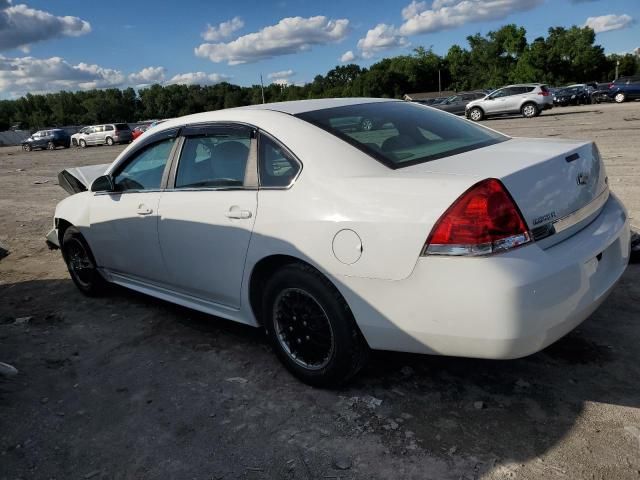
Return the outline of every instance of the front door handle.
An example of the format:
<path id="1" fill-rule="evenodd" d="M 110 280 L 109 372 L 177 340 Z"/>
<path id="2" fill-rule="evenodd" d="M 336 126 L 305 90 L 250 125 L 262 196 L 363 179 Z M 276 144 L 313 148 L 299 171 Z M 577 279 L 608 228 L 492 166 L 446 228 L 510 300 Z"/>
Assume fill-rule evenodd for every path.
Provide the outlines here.
<path id="1" fill-rule="evenodd" d="M 137 209 L 137 214 L 140 215 L 148 215 L 153 213 L 153 210 L 145 205 L 146 204 L 140 204 Z"/>
<path id="2" fill-rule="evenodd" d="M 225 214 L 227 218 L 234 219 L 247 219 L 251 218 L 252 214 L 252 212 L 248 210 L 243 210 L 241 209 L 237 206 L 232 206 L 226 214 Z"/>

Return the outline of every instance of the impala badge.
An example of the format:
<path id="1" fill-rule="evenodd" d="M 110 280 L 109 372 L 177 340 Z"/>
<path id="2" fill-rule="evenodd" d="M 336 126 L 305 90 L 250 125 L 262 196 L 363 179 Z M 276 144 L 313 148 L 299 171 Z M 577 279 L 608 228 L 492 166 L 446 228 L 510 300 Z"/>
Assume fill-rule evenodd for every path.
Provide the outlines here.
<path id="1" fill-rule="evenodd" d="M 581 173 L 579 173 L 577 177 L 577 184 L 580 185 L 585 185 L 588 183 L 589 177 L 589 173 L 583 172 Z"/>

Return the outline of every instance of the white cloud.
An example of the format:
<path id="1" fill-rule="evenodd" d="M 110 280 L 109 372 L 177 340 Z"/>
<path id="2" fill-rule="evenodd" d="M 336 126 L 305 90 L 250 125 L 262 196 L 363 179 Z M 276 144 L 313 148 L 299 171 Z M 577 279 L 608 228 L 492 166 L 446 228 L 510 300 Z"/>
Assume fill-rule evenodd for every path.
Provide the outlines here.
<path id="1" fill-rule="evenodd" d="M 121 71 L 102 67 L 94 64 L 80 63 L 74 66 L 58 56 L 44 59 L 27 56 L 13 58 L 0 55 L 0 92 L 13 96 L 18 96 L 28 92 L 35 93 L 41 93 L 63 90 L 77 90 L 123 86 L 126 82 L 126 77 Z"/>
<path id="2" fill-rule="evenodd" d="M 545 0 L 435 0 L 428 9 L 425 2 L 418 2 L 414 1 L 402 10 L 404 21 L 399 30 L 400 35 L 411 35 L 428 33 L 458 27 L 468 23 L 503 19 L 512 13 L 530 10 L 542 4 Z"/>
<path id="3" fill-rule="evenodd" d="M 219 41 L 229 37 L 236 31 L 240 29 L 244 26 L 244 21 L 240 17 L 236 16 L 230 20 L 221 23 L 217 26 L 207 25 L 207 30 L 201 34 L 205 41 Z"/>
<path id="4" fill-rule="evenodd" d="M 349 20 L 345 19 L 331 20 L 324 16 L 306 17 L 290 17 L 281 19 L 276 25 L 267 26 L 256 32 L 245 35 L 227 43 L 203 43 L 195 49 L 195 54 L 200 57 L 208 58 L 215 63 L 226 62 L 230 65 L 234 65 L 253 62 L 277 56 L 311 50 L 312 46 L 342 41 L 349 32 Z"/>
<path id="5" fill-rule="evenodd" d="M 358 58 L 357 57 L 352 50 L 350 50 L 346 52 L 340 57 L 340 62 L 343 63 L 349 63 L 354 61 Z"/>
<path id="6" fill-rule="evenodd" d="M 585 25 L 593 29 L 595 33 L 599 33 L 626 28 L 631 25 L 633 21 L 632 17 L 626 14 L 618 15 L 611 14 L 600 16 L 587 18 Z"/>
<path id="7" fill-rule="evenodd" d="M 272 83 L 278 85 L 282 86 L 286 86 L 290 85 L 290 81 L 286 78 L 277 78 L 272 81 Z"/>
<path id="8" fill-rule="evenodd" d="M 130 83 L 139 87 L 140 87 L 157 83 L 161 83 L 164 79 L 166 70 L 164 67 L 155 67 L 151 66 L 142 69 L 139 72 L 130 74 L 128 77 Z"/>
<path id="9" fill-rule="evenodd" d="M 286 70 L 269 73 L 267 76 L 269 79 L 288 78 L 296 74 L 295 73 L 292 69 L 288 69 L 290 70 Z"/>
<path id="10" fill-rule="evenodd" d="M 402 36 L 394 26 L 385 24 L 379 24 L 367 32 L 366 36 L 358 41 L 357 46 L 364 58 L 370 58 L 380 51 L 395 48 L 407 46 L 409 43 L 406 38 Z"/>
<path id="11" fill-rule="evenodd" d="M 27 52 L 30 44 L 54 38 L 68 36 L 79 36 L 91 32 L 91 26 L 88 22 L 73 16 L 56 16 L 47 12 L 30 8 L 25 4 L 13 5 L 9 0 L 1 0 L 0 5 L 0 51 L 19 48 Z"/>
<path id="12" fill-rule="evenodd" d="M 189 72 L 187 73 L 177 74 L 170 79 L 167 84 L 201 85 L 210 85 L 226 81 L 228 81 L 231 77 L 227 75 L 215 73 L 209 74 L 202 72 Z"/>

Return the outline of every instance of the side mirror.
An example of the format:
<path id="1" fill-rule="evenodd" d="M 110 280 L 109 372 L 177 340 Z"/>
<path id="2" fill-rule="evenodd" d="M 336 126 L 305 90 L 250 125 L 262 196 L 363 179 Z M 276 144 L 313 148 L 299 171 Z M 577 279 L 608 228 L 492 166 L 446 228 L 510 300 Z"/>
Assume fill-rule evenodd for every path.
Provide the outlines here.
<path id="1" fill-rule="evenodd" d="M 115 185 L 113 179 L 110 175 L 102 175 L 94 180 L 89 191 L 94 192 L 110 192 L 115 191 Z"/>

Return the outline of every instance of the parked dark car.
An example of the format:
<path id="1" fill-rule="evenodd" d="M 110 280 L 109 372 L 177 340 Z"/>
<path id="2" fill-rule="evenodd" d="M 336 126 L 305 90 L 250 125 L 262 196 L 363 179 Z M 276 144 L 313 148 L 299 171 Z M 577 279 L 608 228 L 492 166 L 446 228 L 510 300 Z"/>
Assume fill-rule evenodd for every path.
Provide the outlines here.
<path id="1" fill-rule="evenodd" d="M 487 95 L 483 92 L 461 92 L 438 103 L 434 103 L 432 107 L 457 115 L 464 115 L 465 113 L 466 105 L 471 101 L 482 98 L 483 98 Z"/>
<path id="2" fill-rule="evenodd" d="M 620 77 L 610 84 L 609 89 L 609 97 L 613 99 L 617 103 L 622 103 L 628 100 L 640 99 L 640 76 L 629 76 L 627 77 Z"/>
<path id="3" fill-rule="evenodd" d="M 591 102 L 591 98 L 588 89 L 584 86 L 572 86 L 559 89 L 554 95 L 554 105 L 560 106 L 587 104 Z"/>
<path id="4" fill-rule="evenodd" d="M 614 100 L 609 97 L 609 89 L 610 83 L 594 83 L 589 85 L 593 85 L 593 89 L 590 94 L 591 96 L 591 103 L 596 104 L 604 102 L 610 102 Z"/>
<path id="5" fill-rule="evenodd" d="M 71 141 L 69 134 L 65 130 L 59 129 L 53 129 L 49 130 L 44 130 L 38 131 L 22 142 L 22 149 L 26 151 L 30 151 L 34 149 L 44 149 L 53 150 L 58 147 L 69 148 Z"/>

